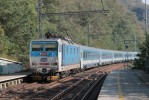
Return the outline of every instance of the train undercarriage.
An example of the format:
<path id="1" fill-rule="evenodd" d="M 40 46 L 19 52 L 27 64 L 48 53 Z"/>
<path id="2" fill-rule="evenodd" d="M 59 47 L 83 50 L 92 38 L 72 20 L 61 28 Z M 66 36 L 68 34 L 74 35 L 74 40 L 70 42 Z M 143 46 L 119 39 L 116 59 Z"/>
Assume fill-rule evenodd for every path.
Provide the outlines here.
<path id="1" fill-rule="evenodd" d="M 41 81 L 45 82 L 52 81 L 56 81 L 62 78 L 67 77 L 73 75 L 82 71 L 85 71 L 79 68 L 75 68 L 77 69 L 66 70 L 68 71 L 57 72 L 54 70 L 50 70 L 49 73 L 45 73 L 33 72 L 33 74 L 31 76 L 31 80 L 36 81 Z"/>

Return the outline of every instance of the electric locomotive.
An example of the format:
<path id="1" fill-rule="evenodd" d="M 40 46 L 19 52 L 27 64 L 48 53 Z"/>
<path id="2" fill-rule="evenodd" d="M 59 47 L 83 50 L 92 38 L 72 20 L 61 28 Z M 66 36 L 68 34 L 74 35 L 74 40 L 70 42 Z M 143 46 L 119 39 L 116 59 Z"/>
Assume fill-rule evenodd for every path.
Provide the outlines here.
<path id="1" fill-rule="evenodd" d="M 80 54 L 79 47 L 74 44 L 73 43 L 71 40 L 63 38 L 64 39 L 58 38 L 52 38 L 50 39 L 46 39 L 32 40 L 30 44 L 30 69 L 33 73 L 32 78 L 36 80 L 51 80 L 51 78 L 57 78 L 60 76 L 64 75 L 68 75 L 72 72 L 79 69 L 80 67 Z"/>

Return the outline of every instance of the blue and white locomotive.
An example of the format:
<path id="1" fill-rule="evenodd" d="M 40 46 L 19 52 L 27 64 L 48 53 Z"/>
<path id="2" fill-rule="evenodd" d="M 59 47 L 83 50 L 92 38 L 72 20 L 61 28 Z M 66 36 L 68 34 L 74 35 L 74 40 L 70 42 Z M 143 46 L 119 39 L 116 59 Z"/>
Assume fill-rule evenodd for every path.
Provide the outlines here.
<path id="1" fill-rule="evenodd" d="M 75 72 L 86 69 L 103 65 L 119 62 L 122 62 L 126 60 L 132 60 L 136 58 L 137 52 L 131 52 L 115 51 L 111 50 L 99 49 L 91 47 L 79 45 L 72 42 L 71 40 L 67 39 L 56 38 L 52 38 L 50 39 L 46 39 L 32 40 L 30 44 L 30 68 L 36 77 L 37 75 L 42 77 L 43 78 L 47 78 L 50 76 L 55 76 L 68 75 Z"/>

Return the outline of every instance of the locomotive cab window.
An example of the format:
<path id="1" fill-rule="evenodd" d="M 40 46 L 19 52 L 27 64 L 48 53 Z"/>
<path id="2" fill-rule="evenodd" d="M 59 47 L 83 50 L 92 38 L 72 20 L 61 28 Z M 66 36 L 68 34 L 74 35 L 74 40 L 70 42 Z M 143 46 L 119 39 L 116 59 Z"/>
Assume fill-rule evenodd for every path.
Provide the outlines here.
<path id="1" fill-rule="evenodd" d="M 32 44 L 32 51 L 43 51 L 43 44 Z"/>
<path id="2" fill-rule="evenodd" d="M 56 43 L 49 43 L 45 44 L 45 51 L 57 51 L 58 47 Z"/>

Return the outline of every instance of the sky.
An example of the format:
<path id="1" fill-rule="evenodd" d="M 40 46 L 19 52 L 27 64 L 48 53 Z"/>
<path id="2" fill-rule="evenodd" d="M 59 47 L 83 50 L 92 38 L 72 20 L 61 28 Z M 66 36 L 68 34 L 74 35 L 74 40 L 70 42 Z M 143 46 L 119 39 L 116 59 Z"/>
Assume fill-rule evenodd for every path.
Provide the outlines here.
<path id="1" fill-rule="evenodd" d="M 149 4 L 149 0 L 146 0 L 147 4 Z M 145 0 L 141 0 L 143 1 L 144 4 L 145 2 Z"/>

